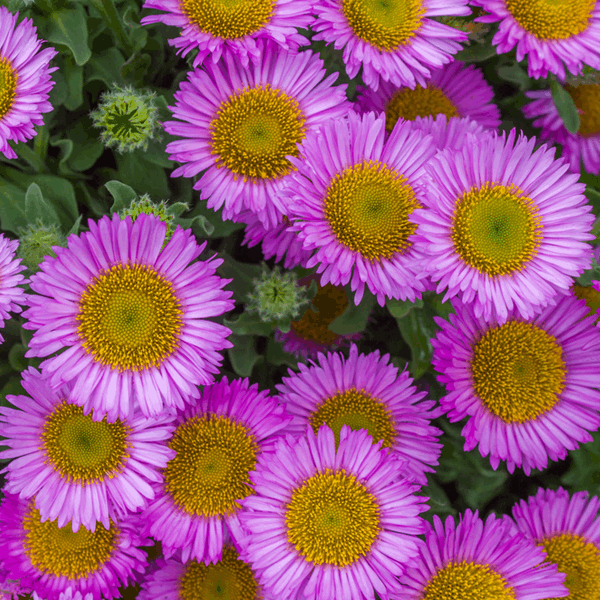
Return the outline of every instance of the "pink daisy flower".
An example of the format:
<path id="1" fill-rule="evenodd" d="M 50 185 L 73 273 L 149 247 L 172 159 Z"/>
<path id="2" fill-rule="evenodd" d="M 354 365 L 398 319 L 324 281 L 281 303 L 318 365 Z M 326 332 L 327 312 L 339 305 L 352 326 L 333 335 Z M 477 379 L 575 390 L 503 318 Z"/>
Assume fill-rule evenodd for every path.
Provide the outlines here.
<path id="1" fill-rule="evenodd" d="M 60 528 L 55 522 L 48 521 L 42 522 L 32 502 L 20 500 L 16 496 L 6 495 L 0 506 L 0 561 L 23 588 L 32 590 L 45 600 L 58 600 L 62 593 L 71 588 L 73 594 L 78 592 L 87 598 L 90 593 L 93 600 L 108 600 L 122 597 L 119 587 L 134 583 L 147 566 L 146 554 L 141 547 L 149 545 L 149 541 L 138 535 L 139 525 L 137 519 L 132 517 L 116 522 L 111 521 L 109 529 L 98 527 L 92 532 L 82 527 L 76 532 L 72 532 L 70 523 Z"/>
<path id="2" fill-rule="evenodd" d="M 480 7 L 488 14 L 478 17 L 476 21 L 487 23 L 499 22 L 498 30 L 492 41 L 498 54 L 507 53 L 516 46 L 516 60 L 521 61 L 527 56 L 529 77 L 546 78 L 549 72 L 554 74 L 564 81 L 566 77 L 565 67 L 574 75 L 580 74 L 584 63 L 596 69 L 600 68 L 600 49 L 597 42 L 600 31 L 600 4 L 595 0 L 579 0 L 565 5 L 537 0 L 471 0 L 471 5 Z"/>
<path id="3" fill-rule="evenodd" d="M 166 145 L 171 159 L 184 164 L 173 172 L 172 176 L 192 177 L 205 171 L 193 188 L 200 191 L 200 198 L 208 200 L 208 207 L 217 210 L 223 207 L 223 219 L 233 219 L 246 210 L 255 214 L 266 228 L 278 226 L 287 210 L 280 193 L 289 183 L 293 169 L 289 156 L 300 157 L 299 146 L 307 135 L 322 124 L 346 114 L 352 108 L 345 95 L 346 85 L 331 87 L 337 77 L 336 73 L 326 77 L 323 61 L 310 51 L 300 53 L 283 51 L 273 44 L 259 43 L 260 59 L 245 68 L 231 52 L 224 53 L 221 62 L 204 64 L 204 69 L 191 72 L 175 94 L 176 105 L 171 109 L 177 121 L 166 121 L 165 128 L 168 133 L 185 138 Z"/>
<path id="4" fill-rule="evenodd" d="M 292 162 L 297 168 L 287 192 L 290 216 L 306 250 L 316 250 L 306 265 L 310 268 L 316 265 L 322 284 L 345 285 L 350 282 L 357 304 L 361 302 L 366 284 L 382 306 L 386 297 L 414 301 L 426 287 L 417 275 L 421 270 L 421 255 L 413 240 L 416 227 L 408 218 L 421 204 L 424 195 L 421 184 L 425 163 L 436 153 L 431 137 L 413 130 L 410 123 L 400 122 L 385 141 L 385 116 L 368 113 L 361 116 L 351 112 L 347 118 L 329 122 L 316 133 L 307 137 L 303 147 L 304 161 L 292 158 Z"/>
<path id="5" fill-rule="evenodd" d="M 466 65 L 458 60 L 432 72 L 431 78 L 423 85 L 419 85 L 413 88 L 394 85 L 389 82 L 382 82 L 376 92 L 368 88 L 359 87 L 356 103 L 362 112 L 373 111 L 386 113 L 386 130 L 390 133 L 399 119 L 414 121 L 417 118 L 435 117 L 441 114 L 446 116 L 448 120 L 457 117 L 470 119 L 485 128 L 497 129 L 500 124 L 500 111 L 492 101 L 494 93 L 492 88 L 485 80 L 481 70 L 472 65 Z"/>
<path id="6" fill-rule="evenodd" d="M 523 535 L 514 531 L 514 526 L 507 517 L 500 519 L 491 513 L 484 522 L 479 518 L 478 513 L 467 510 L 456 525 L 453 516 L 447 516 L 444 524 L 436 514 L 433 518 L 433 525 L 426 523 L 426 541 L 419 546 L 419 553 L 400 580 L 403 590 L 394 597 L 398 600 L 419 600 L 423 598 L 460 598 L 466 600 L 541 600 L 569 596 L 564 584 L 564 574 L 558 572 L 555 566 L 544 563 L 545 553 Z"/>
<path id="7" fill-rule="evenodd" d="M 525 95 L 533 100 L 522 108 L 524 114 L 527 118 L 534 119 L 533 126 L 541 128 L 540 138 L 553 144 L 560 144 L 562 148 L 562 156 L 569 164 L 572 172 L 580 173 L 582 161 L 585 172 L 596 175 L 600 174 L 600 84 L 581 84 L 575 87 L 571 86 L 564 86 L 573 99 L 580 115 L 580 125 L 578 133 L 571 133 L 565 127 L 552 98 L 550 90 L 541 90 L 526 92 Z"/>
<path id="8" fill-rule="evenodd" d="M 21 273 L 27 268 L 22 265 L 20 258 L 15 258 L 15 254 L 19 244 L 18 240 L 11 240 L 0 233 L 0 327 L 4 327 L 4 321 L 10 319 L 10 312 L 21 313 L 21 305 L 26 304 L 26 297 L 24 289 L 19 286 L 29 283 Z M 0 335 L 0 343 L 4 341 L 3 335 Z"/>
<path id="9" fill-rule="evenodd" d="M 425 208 L 416 210 L 410 218 L 418 227 L 414 244 L 419 244 L 425 258 L 421 267 L 437 285 L 437 294 L 446 290 L 444 300 L 458 295 L 465 304 L 473 304 L 476 316 L 503 321 L 514 307 L 523 318 L 531 318 L 552 300 L 557 293 L 566 294 L 577 276 L 590 267 L 592 250 L 589 244 L 594 217 L 584 194 L 585 187 L 569 170 L 563 160 L 554 160 L 554 150 L 544 146 L 534 151 L 536 140 L 516 135 L 514 128 L 507 136 L 488 135 L 478 144 L 468 144 L 459 152 L 441 151 L 426 165 L 430 179 L 423 202 Z"/>
<path id="10" fill-rule="evenodd" d="M 566 490 L 559 488 L 555 491 L 539 489 L 536 495 L 515 505 L 512 512 L 519 530 L 545 551 L 547 555 L 546 561 L 555 564 L 560 572 L 566 574 L 565 584 L 570 593 L 569 597 L 573 600 L 582 599 L 595 600 L 600 597 L 600 519 L 598 515 L 600 500 L 595 496 L 590 498 L 587 491 L 577 492 L 570 496 Z"/>
<path id="11" fill-rule="evenodd" d="M 140 21 L 144 25 L 158 22 L 181 28 L 180 37 L 169 40 L 169 44 L 177 48 L 179 53 L 185 57 L 192 49 L 197 49 L 198 53 L 192 61 L 195 68 L 210 57 L 213 63 L 217 62 L 226 49 L 232 53 L 244 68 L 248 67 L 249 59 L 259 60 L 261 51 L 257 41 L 261 39 L 272 40 L 285 50 L 296 50 L 300 46 L 308 44 L 308 40 L 298 32 L 297 28 L 307 29 L 313 19 L 311 15 L 313 0 L 245 0 L 234 3 L 224 3 L 217 0 L 145 0 L 144 8 L 164 11 L 160 14 L 147 16 Z"/>
<path id="12" fill-rule="evenodd" d="M 431 116 L 422 118 L 418 116 L 412 123 L 412 128 L 432 136 L 434 144 L 438 151 L 449 149 L 453 151 L 459 151 L 467 145 L 478 143 L 485 137 L 490 135 L 490 130 L 484 129 L 482 126 L 468 118 L 462 118 L 454 117 L 449 119 L 443 114 L 438 114 L 435 118 Z"/>
<path id="13" fill-rule="evenodd" d="M 309 426 L 305 437 L 294 440 L 289 436 L 278 441 L 274 453 L 260 458 L 252 478 L 255 494 L 244 499 L 242 520 L 249 533 L 242 556 L 253 568 L 266 591 L 283 600 L 333 598 L 352 600 L 372 600 L 375 591 L 382 600 L 387 600 L 399 591 L 397 576 L 403 572 L 406 562 L 417 553 L 419 539 L 415 537 L 423 532 L 423 519 L 417 516 L 427 508 L 414 493 L 419 489 L 402 477 L 403 464 L 381 448 L 381 442 L 374 444 L 365 430 L 353 431 L 347 426 L 342 427 L 338 445 L 331 429 L 323 425 L 316 435 Z"/>
<path id="14" fill-rule="evenodd" d="M 91 531 L 95 531 L 96 522 L 101 522 L 107 530 L 111 519 L 119 518 L 144 506 L 155 495 L 150 483 L 162 481 L 160 471 L 175 454 L 164 442 L 172 433 L 174 416 L 166 414 L 148 419 L 137 413 L 128 418 L 110 423 L 105 420 L 94 420 L 93 412 L 84 417 L 82 407 L 69 403 L 69 386 L 53 392 L 38 371 L 32 368 L 23 373 L 22 385 L 30 396 L 7 396 L 7 400 L 16 408 L 0 406 L 0 435 L 4 438 L 2 444 L 11 448 L 0 453 L 0 458 L 11 459 L 6 468 L 8 474 L 5 491 L 27 499 L 35 497 L 35 505 L 43 521 L 58 519 L 58 526 L 62 527 L 70 521 L 74 532 L 79 529 L 80 524 Z"/>
<path id="15" fill-rule="evenodd" d="M 37 133 L 34 126 L 43 124 L 42 114 L 52 110 L 52 106 L 48 101 L 48 95 L 54 84 L 49 75 L 59 67 L 49 67 L 50 60 L 58 53 L 52 48 L 41 49 L 43 41 L 38 39 L 36 30 L 31 19 L 24 19 L 17 25 L 18 13 L 13 14 L 4 5 L 0 9 L 0 80 L 2 84 L 0 91 L 0 151 L 9 159 L 18 158 L 8 141 L 24 142 L 34 137 Z"/>
<path id="16" fill-rule="evenodd" d="M 168 464 L 164 473 L 164 483 L 160 487 L 156 498 L 142 514 L 142 521 L 146 523 L 147 534 L 162 542 L 164 554 L 168 558 L 180 548 L 184 563 L 191 557 L 200 562 L 215 562 L 221 559 L 225 539 L 228 535 L 237 547 L 245 535 L 240 524 L 239 511 L 241 499 L 252 493 L 249 476 L 261 454 L 270 451 L 275 436 L 286 427 L 290 419 L 281 405 L 265 391 L 259 391 L 257 384 L 250 386 L 247 379 L 230 381 L 224 378 L 219 382 L 204 388 L 196 406 L 188 408 L 179 416 L 176 429 L 168 445 L 177 453 Z"/>
<path id="17" fill-rule="evenodd" d="M 514 311 L 502 325 L 477 317 L 471 307 L 458 304 L 456 314 L 450 316 L 450 322 L 436 319 L 441 330 L 431 342 L 434 349 L 432 363 L 448 393 L 439 402 L 453 423 L 469 416 L 462 431 L 466 451 L 478 446 L 482 456 L 490 455 L 491 466 L 496 469 L 501 461 L 506 461 L 509 472 L 520 466 L 528 475 L 533 468 L 544 469 L 550 460 L 563 460 L 568 452 L 593 439 L 590 432 L 600 428 L 600 375 L 596 367 L 600 358 L 600 333 L 584 301 L 570 295 L 556 299 L 556 305 L 547 308 L 533 319 L 525 320 Z"/>
<path id="18" fill-rule="evenodd" d="M 343 49 L 343 59 L 346 71 L 351 79 L 357 76 L 362 66 L 361 76 L 366 85 L 376 91 L 382 81 L 413 88 L 418 84 L 423 86 L 434 70 L 452 61 L 452 56 L 462 48 L 461 43 L 467 40 L 469 34 L 437 21 L 434 17 L 449 16 L 465 16 L 471 13 L 466 0 L 412 0 L 381 3 L 366 3 L 361 0 L 322 0 L 314 6 L 317 17 L 312 27 L 317 33 L 312 39 L 333 43 L 336 49 Z"/>
<path id="19" fill-rule="evenodd" d="M 289 377 L 284 377 L 281 384 L 276 386 L 280 399 L 294 418 L 287 430 L 300 437 L 305 434 L 307 425 L 311 426 L 315 434 L 324 423 L 333 430 L 337 442 L 342 426 L 347 425 L 353 429 L 366 429 L 375 443 L 382 439 L 382 447 L 390 449 L 390 453 L 405 463 L 404 476 L 411 478 L 421 485 L 427 485 L 426 473 L 435 471 L 431 465 L 437 465 L 442 450 L 438 438 L 442 432 L 431 424 L 431 419 L 437 417 L 437 411 L 431 412 L 436 401 L 424 400 L 425 392 L 418 392 L 406 370 L 400 373 L 389 361 L 390 355 L 381 356 L 378 350 L 369 354 L 359 354 L 357 346 L 352 343 L 347 361 L 341 353 L 318 354 L 318 361 L 308 365 L 298 364 L 299 374 L 289 370 Z"/>
<path id="20" fill-rule="evenodd" d="M 83 407 L 86 414 L 93 410 L 98 420 L 107 414 L 109 421 L 127 418 L 138 404 L 145 416 L 159 415 L 165 406 L 182 408 L 188 400 L 198 396 L 197 386 L 210 383 L 222 360 L 219 351 L 232 346 L 227 340 L 230 330 L 222 325 L 206 320 L 232 310 L 231 292 L 222 289 L 228 281 L 214 275 L 221 259 L 196 260 L 207 245 L 198 246 L 191 231 L 178 228 L 163 248 L 167 225 L 155 217 L 141 213 L 132 224 L 130 216 L 122 220 L 116 215 L 89 222 L 89 232 L 68 237 L 68 248 L 58 248 L 56 258 L 46 257 L 38 272 L 31 277 L 31 289 L 38 294 L 28 297 L 29 309 L 23 313 L 28 320 L 24 327 L 34 331 L 27 356 L 48 356 L 62 350 L 60 354 L 47 359 L 41 365 L 52 389 L 71 383 L 70 401 Z"/>

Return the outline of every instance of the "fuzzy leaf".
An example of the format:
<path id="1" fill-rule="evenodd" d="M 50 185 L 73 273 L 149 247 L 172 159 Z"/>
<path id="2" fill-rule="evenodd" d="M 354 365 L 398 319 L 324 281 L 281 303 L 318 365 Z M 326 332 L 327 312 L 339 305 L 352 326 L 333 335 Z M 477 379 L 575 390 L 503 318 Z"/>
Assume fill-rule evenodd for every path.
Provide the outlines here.
<path id="1" fill-rule="evenodd" d="M 550 84 L 552 98 L 565 127 L 570 133 L 577 133 L 580 125 L 580 119 L 578 111 L 571 96 L 556 79 L 551 79 Z"/>
<path id="2" fill-rule="evenodd" d="M 85 10 L 82 5 L 76 5 L 76 8 L 54 11 L 48 15 L 45 25 L 43 36 L 49 43 L 62 44 L 68 47 L 71 51 L 77 65 L 81 66 L 88 62 L 92 54 L 88 44 L 88 33 Z"/>
<path id="3" fill-rule="evenodd" d="M 105 184 L 105 186 L 113 197 L 114 201 L 110 211 L 112 213 L 127 209 L 137 197 L 136 192 L 129 186 L 115 180 L 111 180 Z"/>
<path id="4" fill-rule="evenodd" d="M 49 202 L 44 199 L 41 189 L 36 183 L 31 183 L 28 188 L 25 195 L 25 213 L 29 224 L 34 225 L 39 221 L 45 225 L 56 225 L 60 228 L 60 221 L 53 206 Z"/>

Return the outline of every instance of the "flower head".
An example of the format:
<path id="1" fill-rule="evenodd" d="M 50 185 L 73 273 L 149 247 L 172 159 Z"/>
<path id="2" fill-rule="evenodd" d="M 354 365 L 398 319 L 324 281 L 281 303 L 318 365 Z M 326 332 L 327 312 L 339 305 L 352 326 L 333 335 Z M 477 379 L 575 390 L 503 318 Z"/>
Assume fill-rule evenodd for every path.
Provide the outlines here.
<path id="1" fill-rule="evenodd" d="M 0 38 L 0 150 L 9 160 L 18 157 L 7 141 L 24 142 L 34 137 L 37 133 L 34 126 L 43 124 L 42 114 L 52 110 L 52 106 L 48 101 L 48 95 L 54 84 L 49 75 L 59 67 L 49 67 L 50 60 L 58 53 L 52 48 L 40 49 L 43 41 L 37 38 L 37 30 L 30 19 L 24 19 L 17 25 L 18 14 L 13 14 L 3 5 L 0 9 L 0 30 L 2 34 Z"/>
<path id="2" fill-rule="evenodd" d="M 600 428 L 600 377 L 595 366 L 600 359 L 600 333 L 584 302 L 571 295 L 557 298 L 556 303 L 532 319 L 526 320 L 513 311 L 504 323 L 488 322 L 475 315 L 471 306 L 458 305 L 449 322 L 438 319 L 441 330 L 432 341 L 434 349 L 432 363 L 448 393 L 439 401 L 452 422 L 470 417 L 462 430 L 466 451 L 478 445 L 482 456 L 490 455 L 491 466 L 496 469 L 500 461 L 506 461 L 510 473 L 517 466 L 522 467 L 527 475 L 534 468 L 543 469 L 550 460 L 565 459 L 567 452 L 592 439 L 590 432 Z"/>
<path id="3" fill-rule="evenodd" d="M 214 274 L 222 261 L 214 258 L 195 262 L 206 245 L 198 246 L 190 230 L 177 229 L 165 247 L 166 224 L 152 215 L 140 214 L 132 224 L 130 216 L 122 220 L 116 215 L 89 222 L 89 232 L 69 236 L 67 249 L 58 249 L 56 258 L 47 257 L 40 267 L 42 271 L 32 276 L 31 287 L 36 294 L 28 298 L 29 308 L 24 314 L 29 321 L 23 326 L 34 331 L 27 355 L 45 357 L 62 350 L 59 354 L 44 361 L 41 366 L 53 390 L 71 382 L 70 400 L 84 408 L 84 414 L 93 409 L 98 419 L 107 414 L 109 421 L 129 416 L 137 403 L 145 416 L 159 415 L 164 406 L 182 408 L 188 400 L 198 395 L 197 385 L 210 383 L 222 359 L 220 351 L 232 345 L 227 340 L 230 329 L 207 319 L 222 314 L 233 308 L 231 293 L 221 289 L 228 282 Z"/>
<path id="4" fill-rule="evenodd" d="M 435 118 L 431 116 L 427 117 L 417 117 L 412 123 L 413 129 L 423 132 L 432 136 L 434 144 L 438 151 L 446 149 L 450 149 L 453 151 L 459 151 L 467 145 L 478 143 L 485 137 L 490 135 L 490 131 L 468 118 L 453 117 L 449 119 L 443 114 L 438 114 Z"/>

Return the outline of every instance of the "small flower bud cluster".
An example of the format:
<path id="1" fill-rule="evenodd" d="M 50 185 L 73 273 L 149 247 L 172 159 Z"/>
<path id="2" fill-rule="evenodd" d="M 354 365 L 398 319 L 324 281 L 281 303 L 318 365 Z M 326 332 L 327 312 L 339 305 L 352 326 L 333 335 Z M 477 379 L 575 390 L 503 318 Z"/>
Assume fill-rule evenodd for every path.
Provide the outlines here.
<path id="1" fill-rule="evenodd" d="M 170 239 L 175 229 L 175 216 L 169 213 L 167 204 L 164 200 L 156 203 L 151 200 L 148 194 L 145 194 L 138 199 L 133 200 L 128 208 L 120 211 L 118 213 L 121 218 L 125 218 L 127 216 L 131 216 L 133 221 L 142 213 L 156 216 L 167 225 L 167 230 L 165 240 L 165 244 Z"/>
<path id="2" fill-rule="evenodd" d="M 60 229 L 54 225 L 47 226 L 39 222 L 35 226 L 30 224 L 20 235 L 17 255 L 22 259 L 22 263 L 28 268 L 31 273 L 39 272 L 39 265 L 44 259 L 47 256 L 55 257 L 56 255 L 52 248 L 56 246 L 66 247 L 66 238 Z"/>

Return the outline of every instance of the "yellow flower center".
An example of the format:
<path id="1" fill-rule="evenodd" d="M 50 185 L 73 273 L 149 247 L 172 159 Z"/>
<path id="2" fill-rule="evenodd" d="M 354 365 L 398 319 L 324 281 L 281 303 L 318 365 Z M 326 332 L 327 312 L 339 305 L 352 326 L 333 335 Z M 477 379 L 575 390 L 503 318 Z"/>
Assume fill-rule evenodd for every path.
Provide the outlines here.
<path id="1" fill-rule="evenodd" d="M 165 488 L 179 508 L 193 515 L 210 516 L 230 514 L 239 508 L 239 501 L 251 494 L 249 473 L 254 470 L 259 449 L 254 437 L 247 427 L 226 417 L 211 414 L 201 417 L 193 417 L 183 423 L 177 428 L 168 446 L 178 453 L 167 465 L 165 472 Z"/>
<path id="2" fill-rule="evenodd" d="M 81 296 L 79 313 L 76 318 L 80 323 L 78 331 L 87 352 L 92 353 L 96 361 L 120 370 L 138 370 L 159 366 L 177 348 L 180 329 L 182 325 L 180 304 L 173 292 L 171 283 L 150 267 L 135 264 L 114 266 L 98 275 L 87 287 Z"/>
<path id="3" fill-rule="evenodd" d="M 368 553 L 380 530 L 380 511 L 375 497 L 352 475 L 347 475 L 344 470 L 334 472 L 328 469 L 325 473 L 317 473 L 302 483 L 300 487 L 293 490 L 292 498 L 286 508 L 287 539 L 306 560 L 317 565 L 326 564 L 344 568 Z"/>
<path id="4" fill-rule="evenodd" d="M 557 564 L 558 571 L 567 575 L 565 584 L 569 591 L 569 600 L 600 600 L 600 553 L 597 547 L 580 536 L 573 534 L 561 534 L 551 537 L 540 540 L 547 555 L 546 561 Z"/>
<path id="5" fill-rule="evenodd" d="M 474 188 L 458 199 L 453 216 L 452 237 L 456 251 L 465 263 L 490 277 L 508 274 L 521 269 L 535 256 L 542 237 L 541 217 L 534 202 L 514 187 L 487 183 L 479 189 Z"/>
<path id="6" fill-rule="evenodd" d="M 600 133 L 600 84 L 582 84 L 575 87 L 567 85 L 565 88 L 571 96 L 579 113 L 580 123 L 578 134 L 583 137 L 594 136 Z"/>
<path id="7" fill-rule="evenodd" d="M 189 21 L 194 24 L 204 33 L 226 39 L 238 39 L 256 32 L 265 27 L 272 18 L 276 0 L 181 0 L 181 6 Z"/>
<path id="8" fill-rule="evenodd" d="M 444 93 L 441 89 L 433 85 L 429 85 L 425 88 L 418 86 L 413 90 L 406 88 L 398 90 L 392 97 L 388 103 L 386 109 L 386 131 L 391 132 L 399 119 L 408 120 L 414 120 L 418 117 L 422 117 L 435 116 L 439 114 L 445 114 L 448 118 L 459 117 L 460 115 L 458 109 L 453 103 Z"/>
<path id="9" fill-rule="evenodd" d="M 259 588 L 254 575 L 249 565 L 239 559 L 238 553 L 232 547 L 224 547 L 222 559 L 214 564 L 205 565 L 194 560 L 189 561 L 179 581 L 179 599 L 184 600 L 258 600 L 260 596 Z"/>
<path id="10" fill-rule="evenodd" d="M 127 451 L 129 445 L 127 439 L 131 429 L 119 420 L 109 424 L 105 418 L 101 421 L 94 421 L 92 415 L 84 415 L 82 408 L 62 401 L 45 420 L 42 434 L 43 446 L 50 462 L 63 478 L 84 484 L 112 477 L 122 470 L 129 455 Z"/>
<path id="11" fill-rule="evenodd" d="M 309 417 L 309 421 L 316 434 L 322 424 L 328 425 L 334 432 L 337 447 L 342 426 L 347 425 L 353 430 L 366 429 L 375 443 L 383 439 L 382 447 L 391 447 L 396 436 L 391 413 L 388 407 L 379 399 L 372 396 L 363 390 L 353 388 L 345 392 L 337 394 L 324 400 Z"/>
<path id="12" fill-rule="evenodd" d="M 32 508 L 23 520 L 23 527 L 25 535 L 24 545 L 25 551 L 33 566 L 43 573 L 56 577 L 63 576 L 69 579 L 84 578 L 100 569 L 109 559 L 118 542 L 119 529 L 111 522 L 108 531 L 99 523 L 93 533 L 81 525 L 76 533 L 72 531 L 70 522 L 60 529 L 54 521 L 41 522 L 39 513 L 36 509 Z"/>
<path id="13" fill-rule="evenodd" d="M 566 366 L 562 356 L 562 349 L 553 336 L 532 324 L 518 321 L 509 321 L 503 325 L 488 330 L 474 346 L 471 364 L 471 371 L 476 394 L 492 413 L 507 423 L 525 423 L 551 410 L 558 401 L 558 395 L 563 391 L 566 374 Z"/>
<path id="14" fill-rule="evenodd" d="M 325 201 L 325 214 L 334 234 L 340 242 L 353 251 L 361 254 L 372 262 L 390 258 L 397 253 L 402 253 L 410 247 L 409 236 L 415 232 L 417 225 L 410 222 L 407 217 L 416 209 L 420 207 L 413 189 L 401 174 L 378 161 L 363 161 L 335 175 L 327 191 Z"/>
<path id="15" fill-rule="evenodd" d="M 244 180 L 273 179 L 283 177 L 294 169 L 286 156 L 299 156 L 298 145 L 305 137 L 305 118 L 296 100 L 286 95 L 283 91 L 271 88 L 268 84 L 254 88 L 244 88 L 222 103 L 210 127 L 212 134 L 212 153 L 216 155 L 216 163 L 218 167 L 226 167 L 236 175 L 243 176 Z"/>
<path id="16" fill-rule="evenodd" d="M 18 75 L 8 58 L 0 58 L 0 120 L 8 113 L 12 106 L 15 99 Z"/>
<path id="17" fill-rule="evenodd" d="M 507 584 L 505 579 L 488 565 L 483 565 L 471 562 L 450 563 L 436 573 L 424 590 L 423 600 L 512 600 L 516 598 L 513 588 Z"/>
<path id="18" fill-rule="evenodd" d="M 581 33 L 587 29 L 596 0 L 506 0 L 506 8 L 513 16 L 519 25 L 536 38 L 544 40 L 566 39 Z"/>
<path id="19" fill-rule="evenodd" d="M 423 18 L 426 12 L 421 0 L 342 0 L 343 12 L 351 29 L 357 37 L 367 42 L 381 51 L 393 51 L 406 44 L 414 37 L 421 26 Z"/>
<path id="20" fill-rule="evenodd" d="M 596 320 L 597 322 L 600 318 L 597 313 L 600 306 L 600 293 L 592 286 L 585 286 L 573 285 L 573 291 L 576 297 L 585 301 L 589 309 L 588 316 L 596 316 Z"/>

